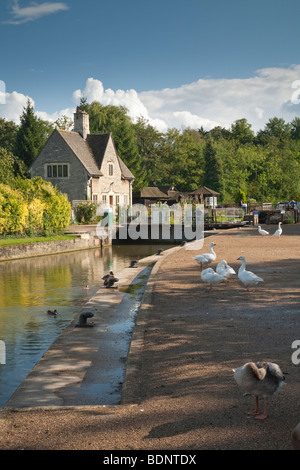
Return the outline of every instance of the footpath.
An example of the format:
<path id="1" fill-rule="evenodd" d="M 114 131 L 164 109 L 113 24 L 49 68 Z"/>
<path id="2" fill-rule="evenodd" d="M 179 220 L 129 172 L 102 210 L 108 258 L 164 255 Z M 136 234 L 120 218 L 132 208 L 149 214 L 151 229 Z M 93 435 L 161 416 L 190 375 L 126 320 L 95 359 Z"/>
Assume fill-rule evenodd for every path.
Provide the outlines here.
<path id="1" fill-rule="evenodd" d="M 240 265 L 239 255 L 246 256 L 247 268 L 263 278 L 264 282 L 247 292 L 236 276 L 227 284 L 220 284 L 209 291 L 201 280 L 199 267 L 193 258 L 199 251 L 189 251 L 185 246 L 165 252 L 153 268 L 136 321 L 126 365 L 126 374 L 123 386 L 121 403 L 117 405 L 95 405 L 49 406 L 5 408 L 0 413 L 0 450 L 15 450 L 166 450 L 188 451 L 197 450 L 291 450 L 291 432 L 300 420 L 300 366 L 292 362 L 293 342 L 300 339 L 300 270 L 300 225 L 284 225 L 281 238 L 259 236 L 256 227 L 236 229 L 216 233 L 205 239 L 201 252 L 207 252 L 210 241 L 214 241 L 217 258 L 213 267 L 224 258 L 237 271 Z M 250 360 L 267 360 L 278 362 L 285 374 L 287 383 L 270 402 L 269 417 L 261 422 L 244 413 L 253 408 L 253 397 L 243 395 L 234 381 L 232 370 Z M 273 233 L 276 227 L 272 225 L 262 227 Z"/>

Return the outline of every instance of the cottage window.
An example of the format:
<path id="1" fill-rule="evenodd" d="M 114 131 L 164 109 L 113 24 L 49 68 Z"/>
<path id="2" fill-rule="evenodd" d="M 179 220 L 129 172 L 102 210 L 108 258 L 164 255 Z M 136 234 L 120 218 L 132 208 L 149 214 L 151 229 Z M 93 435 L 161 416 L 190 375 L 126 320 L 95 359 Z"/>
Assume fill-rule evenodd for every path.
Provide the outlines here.
<path id="1" fill-rule="evenodd" d="M 102 202 L 105 203 L 106 203 L 106 195 L 102 195 Z"/>
<path id="2" fill-rule="evenodd" d="M 50 164 L 52 165 L 47 165 L 47 177 L 50 178 L 68 178 L 69 176 L 69 169 L 67 164 L 62 165 L 60 164 Z"/>
<path id="3" fill-rule="evenodd" d="M 116 205 L 119 205 L 120 198 L 118 194 L 115 198 L 116 200 Z"/>
<path id="4" fill-rule="evenodd" d="M 93 194 L 93 202 L 96 203 L 97 203 L 98 199 L 98 194 Z"/>
<path id="5" fill-rule="evenodd" d="M 109 176 L 113 176 L 113 164 L 109 164 Z"/>

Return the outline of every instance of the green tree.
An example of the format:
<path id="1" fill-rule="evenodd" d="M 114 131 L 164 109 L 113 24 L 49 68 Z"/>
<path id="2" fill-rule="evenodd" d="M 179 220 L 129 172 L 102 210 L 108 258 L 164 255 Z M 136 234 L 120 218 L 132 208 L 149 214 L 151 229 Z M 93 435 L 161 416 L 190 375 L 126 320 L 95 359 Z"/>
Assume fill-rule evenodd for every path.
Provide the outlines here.
<path id="1" fill-rule="evenodd" d="M 145 173 L 145 186 L 152 186 L 157 184 L 157 182 L 161 181 L 162 157 L 163 134 L 149 124 L 147 120 L 142 117 L 140 117 L 134 125 L 134 129 L 136 137 L 138 151 Z"/>
<path id="2" fill-rule="evenodd" d="M 231 126 L 231 133 L 233 138 L 237 143 L 242 144 L 249 144 L 253 142 L 254 138 L 254 133 L 251 128 L 251 124 L 248 123 L 246 119 L 239 119 L 234 122 Z"/>
<path id="3" fill-rule="evenodd" d="M 0 148 L 0 182 L 6 184 L 12 185 L 16 176 L 20 175 L 23 179 L 29 176 L 26 171 L 25 163 L 6 149 L 1 147 Z"/>
<path id="4" fill-rule="evenodd" d="M 67 131 L 71 131 L 73 127 L 73 120 L 72 120 L 65 115 L 61 116 L 63 117 L 57 119 L 54 124 L 55 127 L 59 129 Z"/>
<path id="5" fill-rule="evenodd" d="M 34 109 L 29 99 L 27 105 L 24 109 L 20 119 L 20 126 L 16 137 L 15 154 L 26 164 L 27 168 L 31 165 L 49 136 L 53 130 L 53 125 L 46 121 L 43 121 L 37 118 L 34 113 Z"/>
<path id="6" fill-rule="evenodd" d="M 207 142 L 204 152 L 205 167 L 204 168 L 204 186 L 205 186 L 215 191 L 220 192 L 222 196 L 224 196 L 225 190 L 225 186 L 223 178 L 223 168 L 222 159 L 218 155 L 217 150 L 215 145 L 210 138 Z"/>
<path id="7" fill-rule="evenodd" d="M 291 127 L 290 123 L 286 123 L 284 119 L 275 117 L 270 119 L 266 124 L 263 130 L 259 131 L 257 134 L 257 140 L 258 144 L 265 145 L 270 145 L 268 144 L 276 139 L 279 143 L 285 140 L 289 140 L 291 136 Z"/>
<path id="8" fill-rule="evenodd" d="M 299 117 L 295 117 L 293 121 L 291 123 L 291 136 L 293 140 L 300 140 L 300 119 Z"/>
<path id="9" fill-rule="evenodd" d="M 18 131 L 18 127 L 14 122 L 10 121 L 6 121 L 5 119 L 1 118 L 0 119 L 0 147 L 5 148 L 7 151 L 12 152 L 14 151 L 16 139 Z"/>

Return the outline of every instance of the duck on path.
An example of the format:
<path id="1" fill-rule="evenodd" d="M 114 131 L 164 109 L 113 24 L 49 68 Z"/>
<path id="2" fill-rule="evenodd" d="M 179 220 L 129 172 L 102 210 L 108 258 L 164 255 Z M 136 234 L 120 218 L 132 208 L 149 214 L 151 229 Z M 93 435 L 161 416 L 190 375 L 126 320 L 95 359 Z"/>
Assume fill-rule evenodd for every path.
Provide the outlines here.
<path id="1" fill-rule="evenodd" d="M 261 226 L 258 226 L 258 233 L 262 236 L 266 236 L 270 235 L 269 232 L 261 228 Z"/>
<path id="2" fill-rule="evenodd" d="M 285 378 L 278 364 L 269 362 L 249 362 L 235 370 L 233 370 L 235 380 L 241 389 L 253 396 L 255 400 L 255 410 L 246 413 L 249 415 L 254 415 L 256 419 L 262 420 L 267 418 L 268 414 L 269 400 L 274 394 L 278 392 L 281 386 L 285 384 Z M 259 407 L 259 398 L 264 397 L 265 403 L 264 412 L 261 414 Z"/>
<path id="3" fill-rule="evenodd" d="M 200 266 L 201 270 L 201 272 L 203 268 L 215 261 L 216 257 L 216 253 L 214 251 L 213 247 L 217 245 L 213 242 L 211 242 L 209 246 L 209 253 L 205 253 L 198 255 L 197 254 L 194 258 Z"/>
<path id="4" fill-rule="evenodd" d="M 246 287 L 248 291 L 250 291 L 250 287 L 251 285 L 255 285 L 260 282 L 264 282 L 264 280 L 263 279 L 252 272 L 245 269 L 246 267 L 246 260 L 244 256 L 241 256 L 237 259 L 242 261 L 242 265 L 240 267 L 238 272 L 238 276 L 240 280 Z"/>
<path id="5" fill-rule="evenodd" d="M 280 238 L 278 237 L 280 237 L 282 233 L 282 229 L 281 226 L 282 222 L 280 222 L 278 223 L 278 227 L 277 229 L 273 234 L 272 236 Z"/>
<path id="6" fill-rule="evenodd" d="M 113 271 L 110 271 L 109 274 L 104 275 L 102 278 L 103 281 L 104 279 L 104 286 L 106 286 L 107 285 L 110 278 L 114 277 L 114 275 Z"/>
<path id="7" fill-rule="evenodd" d="M 235 270 L 230 266 L 228 264 L 226 260 L 223 260 L 217 265 L 216 269 L 216 271 L 218 274 L 222 274 L 226 276 L 227 282 L 229 282 L 229 278 L 236 274 Z"/>
<path id="8" fill-rule="evenodd" d="M 212 268 L 207 268 L 201 272 L 201 277 L 202 281 L 210 285 L 209 291 L 210 290 L 212 290 L 212 286 L 220 283 L 226 281 L 226 276 L 223 274 L 219 274 L 215 272 Z"/>

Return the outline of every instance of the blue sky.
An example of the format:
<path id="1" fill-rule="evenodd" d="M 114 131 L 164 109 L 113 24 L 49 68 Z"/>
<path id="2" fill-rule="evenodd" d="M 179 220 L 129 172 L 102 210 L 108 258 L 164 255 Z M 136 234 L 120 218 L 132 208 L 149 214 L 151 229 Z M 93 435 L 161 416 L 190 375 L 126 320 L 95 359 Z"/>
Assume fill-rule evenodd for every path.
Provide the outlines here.
<path id="1" fill-rule="evenodd" d="M 126 105 L 133 119 L 142 114 L 153 124 L 162 129 L 186 126 L 212 128 L 215 124 L 227 127 L 236 119 L 246 117 L 255 129 L 261 128 L 270 117 L 276 115 L 290 121 L 300 110 L 296 91 L 300 89 L 299 26 L 300 0 L 150 0 L 112 0 L 105 2 L 98 0 L 32 1 L 26 0 L 2 0 L 0 38 L 2 46 L 0 56 L 2 66 L 0 78 L 6 86 L 6 103 L 0 104 L 0 116 L 15 120 L 28 96 L 33 100 L 36 112 L 43 118 L 53 119 L 63 114 L 71 115 L 81 96 L 101 101 L 105 104 Z"/>

